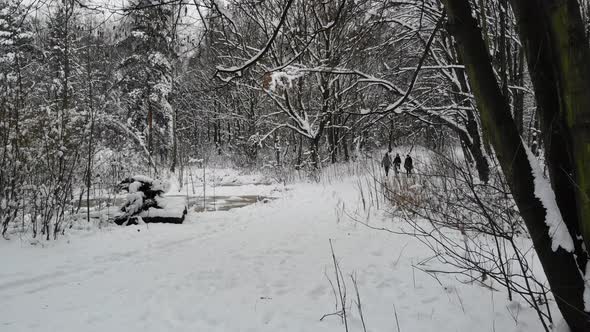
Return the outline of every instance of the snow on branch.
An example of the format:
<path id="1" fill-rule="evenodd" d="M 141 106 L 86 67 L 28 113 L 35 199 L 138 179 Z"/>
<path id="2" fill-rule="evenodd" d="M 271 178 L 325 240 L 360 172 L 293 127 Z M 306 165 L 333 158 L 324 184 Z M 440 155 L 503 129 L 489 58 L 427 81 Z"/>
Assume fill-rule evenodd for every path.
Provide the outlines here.
<path id="1" fill-rule="evenodd" d="M 430 36 L 426 45 L 425 50 L 420 59 L 417 67 L 413 75 L 411 82 L 404 95 L 394 103 L 389 105 L 385 110 L 385 113 L 396 109 L 404 103 L 408 98 L 413 89 L 418 77 L 419 72 L 430 52 L 430 49 L 433 42 L 438 31 L 442 25 L 445 15 L 443 14 L 440 18 L 435 28 Z"/>
<path id="2" fill-rule="evenodd" d="M 396 86 L 393 82 L 383 79 L 378 78 L 360 71 L 334 68 L 322 68 L 300 69 L 312 72 L 326 72 L 335 74 L 360 76 L 361 78 L 358 83 L 376 84 L 381 86 L 388 90 L 402 95 L 399 99 L 385 107 L 384 111 L 375 111 L 370 114 L 386 114 L 397 111 L 402 105 L 410 99 L 410 95 L 417 80 L 423 65 L 430 52 L 431 47 L 436 35 L 441 27 L 445 17 L 444 13 L 439 19 L 435 28 L 429 38 L 425 46 L 425 49 L 416 67 L 408 88 L 404 91 Z"/>
<path id="3" fill-rule="evenodd" d="M 286 20 L 289 9 L 294 1 L 295 0 L 287 0 L 287 4 L 283 10 L 280 20 L 267 43 L 257 54 L 239 66 L 226 67 L 220 66 L 215 67 L 217 71 L 216 75 L 223 80 L 230 80 L 232 79 L 224 79 L 219 76 L 220 72 L 227 73 L 232 73 L 241 76 L 241 72 L 253 65 L 268 52 L 272 44 L 278 35 L 280 31 Z"/>
<path id="4" fill-rule="evenodd" d="M 263 87 L 268 89 L 271 92 L 275 92 L 278 88 L 289 89 L 293 87 L 293 81 L 304 76 L 305 72 L 301 67 L 294 65 L 290 65 L 280 70 L 269 73 L 267 77 L 263 83 Z"/>

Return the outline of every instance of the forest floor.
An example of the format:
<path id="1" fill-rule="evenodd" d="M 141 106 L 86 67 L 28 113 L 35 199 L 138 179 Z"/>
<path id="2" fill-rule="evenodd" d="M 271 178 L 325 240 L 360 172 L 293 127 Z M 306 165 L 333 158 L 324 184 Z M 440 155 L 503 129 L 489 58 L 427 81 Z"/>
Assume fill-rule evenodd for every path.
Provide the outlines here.
<path id="1" fill-rule="evenodd" d="M 222 195 L 271 195 L 279 198 L 225 211 L 198 212 L 191 209 L 183 225 L 153 224 L 123 227 L 110 227 L 84 232 L 74 232 L 56 241 L 33 242 L 15 237 L 9 241 L 0 241 L 3 263 L 0 275 L 0 331 L 142 331 L 346 331 L 341 318 L 336 315 L 321 317 L 340 310 L 332 285 L 337 287 L 329 239 L 332 244 L 344 278 L 348 331 L 364 331 L 356 303 L 357 297 L 350 275 L 356 276 L 366 331 L 542 331 L 533 309 L 508 301 L 503 291 L 493 291 L 480 285 L 464 283 L 450 275 L 439 275 L 435 278 L 419 269 L 438 265 L 430 251 L 415 238 L 372 229 L 347 217 L 357 212 L 372 226 L 394 229 L 403 222 L 389 218 L 383 211 L 362 212 L 357 179 L 345 177 L 330 182 L 275 185 L 238 184 L 223 188 Z"/>

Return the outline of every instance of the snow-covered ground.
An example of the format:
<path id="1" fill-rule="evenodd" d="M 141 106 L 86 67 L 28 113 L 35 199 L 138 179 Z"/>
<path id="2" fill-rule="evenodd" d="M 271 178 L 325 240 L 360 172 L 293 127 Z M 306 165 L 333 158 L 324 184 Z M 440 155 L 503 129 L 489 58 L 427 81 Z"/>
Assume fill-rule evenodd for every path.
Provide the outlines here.
<path id="1" fill-rule="evenodd" d="M 348 219 L 341 209 L 353 212 L 360 206 L 356 179 L 346 178 L 329 184 L 268 185 L 263 191 L 273 191 L 279 199 L 227 211 L 198 213 L 190 210 L 184 225 L 154 224 L 124 227 L 109 227 L 93 231 L 77 232 L 53 242 L 39 242 L 32 246 L 29 240 L 0 241 L 3 263 L 0 275 L 0 331 L 142 331 L 345 331 L 341 319 L 333 315 L 320 320 L 322 316 L 336 311 L 336 300 L 330 282 L 336 283 L 329 242 L 331 238 L 346 283 L 349 331 L 363 331 L 355 304 L 356 296 L 349 274 L 356 276 L 367 331 L 399 331 L 444 331 L 541 331 L 533 311 L 525 306 L 509 305 L 504 292 L 459 282 L 453 276 L 439 275 L 438 280 L 412 267 L 432 254 L 413 237 L 374 230 Z M 375 227 L 397 228 L 402 221 L 391 220 L 378 212 L 370 215 L 369 223 Z M 223 186 L 225 195 L 260 194 L 254 182 L 243 186 Z"/>

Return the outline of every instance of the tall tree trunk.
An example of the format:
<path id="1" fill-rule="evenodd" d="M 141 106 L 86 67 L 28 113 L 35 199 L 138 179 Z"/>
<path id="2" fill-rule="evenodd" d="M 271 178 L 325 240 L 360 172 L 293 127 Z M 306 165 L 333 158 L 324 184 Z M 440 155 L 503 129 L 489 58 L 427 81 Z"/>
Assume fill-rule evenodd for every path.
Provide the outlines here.
<path id="1" fill-rule="evenodd" d="M 500 32 L 498 48 L 499 57 L 500 73 L 502 93 L 504 97 L 509 102 L 508 87 L 507 62 L 507 58 L 506 56 L 507 52 L 506 33 L 506 23 L 507 5 L 506 0 L 500 0 L 500 5 L 499 9 L 500 15 Z"/>
<path id="2" fill-rule="evenodd" d="M 150 158 L 153 154 L 153 115 L 152 106 L 150 102 L 148 100 L 148 112 L 147 116 L 148 128 L 148 151 L 150 155 Z"/>
<path id="3" fill-rule="evenodd" d="M 90 56 L 90 46 L 88 46 L 87 53 L 87 73 L 88 105 L 88 113 L 90 126 L 90 130 L 88 138 L 88 152 L 87 159 L 86 182 L 86 192 L 87 214 L 87 222 L 90 222 L 90 190 L 92 182 L 92 171 L 93 149 L 94 118 L 93 99 L 92 71 Z"/>
<path id="4" fill-rule="evenodd" d="M 523 134 L 524 126 L 524 92 L 520 89 L 514 89 L 514 116 L 518 130 L 521 135 Z M 515 61 L 516 65 L 515 76 L 515 85 L 520 88 L 524 86 L 524 50 L 518 48 L 518 55 Z"/>
<path id="5" fill-rule="evenodd" d="M 332 120 L 331 122 L 332 126 L 330 131 L 331 141 L 330 145 L 331 147 L 331 162 L 333 163 L 337 163 L 338 161 L 338 149 L 339 143 L 338 130 L 335 126 L 339 124 L 338 121 L 338 116 L 334 114 L 331 115 Z"/>
<path id="6" fill-rule="evenodd" d="M 455 102 L 466 107 L 465 115 L 463 122 L 468 135 L 465 135 L 462 130 L 458 130 L 458 135 L 464 147 L 468 149 L 475 164 L 479 180 L 486 184 L 489 180 L 490 168 L 488 157 L 485 147 L 485 138 L 486 132 L 481 128 L 476 115 L 474 111 L 469 108 L 472 107 L 471 102 L 467 100 L 463 100 L 459 97 L 460 93 L 470 94 L 471 91 L 466 79 L 463 69 L 455 68 L 454 71 L 459 85 L 455 87 L 457 93 L 454 96 Z M 457 64 L 461 64 L 462 58 L 458 45 L 454 42 L 451 50 L 455 52 L 455 57 L 457 60 Z"/>
<path id="7" fill-rule="evenodd" d="M 548 65 L 541 68 L 544 73 L 536 72 L 531 74 L 534 84 L 549 95 L 537 96 L 538 100 L 547 101 L 551 104 L 538 103 L 541 108 L 541 125 L 551 140 L 555 140 L 560 146 L 554 145 L 548 153 L 551 154 L 552 176 L 560 174 L 564 193 L 567 189 L 575 194 L 578 216 L 578 222 L 587 248 L 590 248 L 590 94 L 590 50 L 584 32 L 584 27 L 578 3 L 574 0 L 544 1 L 537 0 L 526 3 L 522 1 L 512 1 L 521 28 L 521 36 L 528 40 L 527 51 L 544 52 L 541 56 L 548 61 Z M 528 19 L 533 15 L 539 19 L 543 18 L 547 25 L 535 24 Z M 529 52 L 529 71 L 532 65 L 537 63 Z M 552 74 L 556 75 L 549 81 L 544 79 Z M 544 136 L 544 144 L 555 144 L 550 142 Z M 563 168 L 573 171 L 566 175 Z M 572 175 L 575 180 L 575 184 L 570 180 Z M 545 31 L 538 31 L 541 27 Z"/>
<path id="8" fill-rule="evenodd" d="M 394 124 L 393 118 L 391 118 L 390 121 L 389 126 L 388 145 L 388 151 L 392 151 L 393 145 Z"/>
<path id="9" fill-rule="evenodd" d="M 489 130 L 489 138 L 530 235 L 556 300 L 558 306 L 568 324 L 573 331 L 584 331 L 587 326 L 587 313 L 584 313 L 584 277 L 580 270 L 575 258 L 577 254 L 586 255 L 583 251 L 576 250 L 572 244 L 563 243 L 553 251 L 553 238 L 549 231 L 546 207 L 535 194 L 535 179 L 532 173 L 532 167 L 526 152 L 527 148 L 520 138 L 517 127 L 512 117 L 509 106 L 504 98 L 496 80 L 489 56 L 482 38 L 481 32 L 471 14 L 469 0 L 444 0 L 445 8 L 448 15 L 452 33 L 458 43 L 459 49 L 467 71 L 470 84 L 474 93 L 483 122 Z M 534 4 L 532 0 L 514 0 L 520 4 Z M 573 244 L 575 238 L 568 233 Z M 541 6 L 538 2 L 535 6 Z"/>
<path id="10" fill-rule="evenodd" d="M 319 169 L 320 164 L 319 149 L 319 143 L 321 136 L 317 136 L 319 137 L 312 138 L 310 141 L 310 149 L 312 165 L 314 169 Z"/>
<path id="11" fill-rule="evenodd" d="M 335 156 L 336 148 L 335 149 L 336 143 L 334 133 L 334 116 L 332 113 L 329 118 L 330 118 L 329 123 L 330 126 L 328 132 L 327 137 L 329 148 L 331 162 L 334 163 L 336 162 Z"/>
<path id="12" fill-rule="evenodd" d="M 278 166 L 281 166 L 280 149 L 280 142 L 279 135 L 275 133 L 274 142 L 275 158 L 277 167 Z"/>
<path id="13" fill-rule="evenodd" d="M 587 92 L 590 88 L 590 54 L 578 3 L 572 0 L 554 1 L 520 1 L 511 1 L 520 28 L 519 30 L 525 51 L 538 105 L 537 110 L 541 124 L 548 168 L 558 203 L 570 232 L 576 239 L 582 237 L 586 248 L 590 247 L 590 97 Z M 587 257 L 586 250 L 578 249 L 582 245 L 576 241 L 580 271 L 586 271 Z"/>
<path id="14" fill-rule="evenodd" d="M 303 159 L 303 136 L 301 135 L 299 135 L 298 146 L 298 152 L 297 157 L 296 168 L 297 170 L 301 168 L 301 166 Z"/>
<path id="15" fill-rule="evenodd" d="M 206 125 L 207 131 L 206 129 L 207 142 L 211 142 L 211 132 L 210 128 L 211 124 L 210 123 L 208 115 L 206 118 Z"/>
<path id="16" fill-rule="evenodd" d="M 172 140 L 172 148 L 170 152 L 171 161 L 170 166 L 170 171 L 174 174 L 178 161 L 177 133 L 177 112 L 176 108 L 174 108 L 172 116 L 172 128 L 170 128 L 171 132 Z"/>
<path id="17" fill-rule="evenodd" d="M 344 136 L 343 134 L 341 142 L 342 146 L 342 149 L 344 157 L 344 161 L 348 162 L 350 160 L 349 147 L 349 141 L 348 139 L 349 135 L 350 134 L 345 131 Z"/>

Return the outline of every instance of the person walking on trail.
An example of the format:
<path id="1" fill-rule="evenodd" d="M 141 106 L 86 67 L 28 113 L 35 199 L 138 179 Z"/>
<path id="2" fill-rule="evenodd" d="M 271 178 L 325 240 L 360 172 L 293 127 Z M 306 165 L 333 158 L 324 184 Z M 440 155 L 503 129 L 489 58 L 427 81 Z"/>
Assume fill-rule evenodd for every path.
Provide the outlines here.
<path id="1" fill-rule="evenodd" d="M 381 163 L 385 170 L 385 173 L 387 177 L 392 163 L 390 153 L 391 153 L 391 149 L 389 149 L 388 152 L 386 152 L 383 158 Z"/>
<path id="2" fill-rule="evenodd" d="M 408 176 L 412 174 L 413 166 L 413 162 L 412 158 L 408 155 L 407 155 L 404 162 L 404 167 L 406 171 Z"/>
<path id="3" fill-rule="evenodd" d="M 393 161 L 394 171 L 396 176 L 397 176 L 400 170 L 401 164 L 401 159 L 398 152 L 396 155 Z"/>

